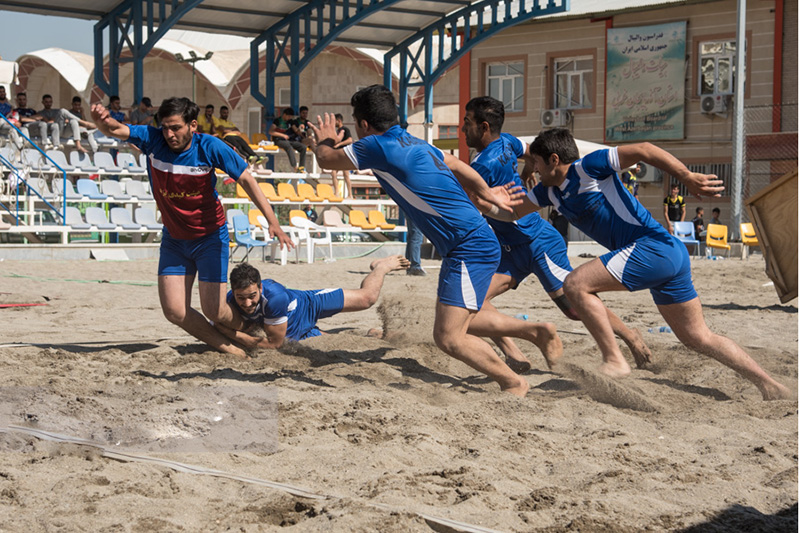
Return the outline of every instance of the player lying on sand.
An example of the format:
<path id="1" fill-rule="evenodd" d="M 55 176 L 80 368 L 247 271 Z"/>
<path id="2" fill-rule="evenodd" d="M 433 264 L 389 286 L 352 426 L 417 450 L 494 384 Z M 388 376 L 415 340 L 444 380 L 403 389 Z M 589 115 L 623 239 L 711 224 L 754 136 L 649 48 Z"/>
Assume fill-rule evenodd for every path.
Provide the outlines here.
<path id="1" fill-rule="evenodd" d="M 215 323 L 216 328 L 229 338 L 249 349 L 260 348 L 279 348 L 286 339 L 297 341 L 321 335 L 316 321 L 343 312 L 354 312 L 368 309 L 375 304 L 379 296 L 385 276 L 391 271 L 408 269 L 410 262 L 402 256 L 396 255 L 373 261 L 370 266 L 371 272 L 364 279 L 359 289 L 291 290 L 272 280 L 262 280 L 259 270 L 246 262 L 235 267 L 230 274 L 231 291 L 227 295 L 228 302 L 238 314 L 235 329 Z M 254 327 L 262 327 L 266 336 L 262 337 L 251 334 Z"/>
<path id="2" fill-rule="evenodd" d="M 717 176 L 692 172 L 673 155 L 649 143 L 638 143 L 594 152 L 581 159 L 573 135 L 566 128 L 541 131 L 528 150 L 541 181 L 524 196 L 512 215 L 486 203 L 480 205 L 488 215 L 505 220 L 513 220 L 546 206 L 554 206 L 574 225 L 590 237 L 612 251 L 579 267 L 567 276 L 563 286 L 565 293 L 601 350 L 603 363 L 598 370 L 612 377 L 626 377 L 631 371 L 616 342 L 606 310 L 598 296 L 600 292 L 649 289 L 658 310 L 683 344 L 730 367 L 757 387 L 765 400 L 791 398 L 790 390 L 772 378 L 738 345 L 726 337 L 712 333 L 704 321 L 701 304 L 691 279 L 691 262 L 685 245 L 667 232 L 631 194 L 616 177 L 616 173 L 641 161 L 652 165 L 677 178 L 696 196 L 719 196 L 724 187 Z"/>

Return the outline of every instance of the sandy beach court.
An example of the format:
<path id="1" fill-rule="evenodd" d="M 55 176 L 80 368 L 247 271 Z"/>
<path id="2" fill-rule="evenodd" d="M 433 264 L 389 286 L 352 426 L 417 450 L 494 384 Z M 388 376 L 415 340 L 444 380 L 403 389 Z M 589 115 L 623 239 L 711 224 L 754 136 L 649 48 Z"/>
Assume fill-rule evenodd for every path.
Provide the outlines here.
<path id="1" fill-rule="evenodd" d="M 428 277 L 388 274 L 378 305 L 368 310 L 322 320 L 320 328 L 334 333 L 242 360 L 213 352 L 162 317 L 156 287 L 156 261 L 3 261 L 0 265 L 0 304 L 45 304 L 0 308 L 0 531 L 81 531 L 104 532 L 197 531 L 400 532 L 471 531 L 451 520 L 489 530 L 514 532 L 797 531 L 798 401 L 763 402 L 757 389 L 730 369 L 684 348 L 671 333 L 647 333 L 664 324 L 647 292 L 607 294 L 603 301 L 629 325 L 640 330 L 653 353 L 653 364 L 618 382 L 596 375 L 600 353 L 581 323 L 566 319 L 533 279 L 495 300 L 499 311 L 556 323 L 565 347 L 564 363 L 553 373 L 533 344 L 519 343 L 534 367 L 526 376 L 532 388 L 523 400 L 500 392 L 496 384 L 436 349 L 431 334 L 439 263 L 427 261 Z M 740 343 L 773 377 L 797 391 L 798 319 L 796 300 L 781 306 L 758 254 L 747 260 L 692 260 L 693 274 L 709 327 Z M 369 258 L 283 267 L 255 261 L 263 276 L 297 289 L 356 288 L 369 269 Z M 365 336 L 373 327 L 392 332 L 392 342 Z"/>

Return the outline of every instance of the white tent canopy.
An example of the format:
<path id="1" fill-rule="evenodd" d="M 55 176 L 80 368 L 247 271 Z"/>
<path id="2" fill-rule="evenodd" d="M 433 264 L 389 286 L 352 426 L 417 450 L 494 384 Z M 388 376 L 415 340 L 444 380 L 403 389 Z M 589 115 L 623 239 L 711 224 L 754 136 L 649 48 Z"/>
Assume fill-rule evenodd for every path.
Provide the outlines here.
<path id="1" fill-rule="evenodd" d="M 10 86 L 16 83 L 16 79 L 18 70 L 18 65 L 16 62 L 0 60 L 0 85 L 3 85 L 6 89 L 7 94 L 10 94 Z"/>

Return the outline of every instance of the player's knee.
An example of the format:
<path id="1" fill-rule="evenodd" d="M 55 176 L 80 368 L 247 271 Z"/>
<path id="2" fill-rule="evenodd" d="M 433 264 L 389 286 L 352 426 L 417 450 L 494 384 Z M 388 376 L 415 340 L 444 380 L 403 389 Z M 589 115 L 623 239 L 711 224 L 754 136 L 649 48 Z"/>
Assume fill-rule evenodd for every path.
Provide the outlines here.
<path id="1" fill-rule="evenodd" d="M 576 298 L 580 295 L 581 286 L 580 281 L 577 277 L 570 274 L 565 278 L 563 285 L 563 289 L 565 296 L 569 299 Z"/>
<path id="2" fill-rule="evenodd" d="M 456 353 L 456 349 L 459 343 L 457 338 L 451 333 L 440 331 L 434 331 L 434 339 L 438 348 L 449 355 Z"/>
<path id="3" fill-rule="evenodd" d="M 575 310 L 564 293 L 558 296 L 553 298 L 553 300 L 565 316 L 572 320 L 580 321 L 580 318 Z"/>
<path id="4" fill-rule="evenodd" d="M 165 307 L 162 311 L 165 317 L 169 322 L 179 326 L 182 325 L 186 318 L 186 311 L 181 309 Z"/>

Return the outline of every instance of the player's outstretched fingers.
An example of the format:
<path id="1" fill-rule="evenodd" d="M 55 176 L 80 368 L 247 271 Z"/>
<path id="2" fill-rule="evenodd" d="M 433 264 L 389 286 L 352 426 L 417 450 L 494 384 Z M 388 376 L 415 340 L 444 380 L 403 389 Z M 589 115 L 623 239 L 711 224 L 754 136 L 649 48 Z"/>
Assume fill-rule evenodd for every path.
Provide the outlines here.
<path id="1" fill-rule="evenodd" d="M 385 258 L 377 259 L 370 264 L 370 270 L 375 270 L 379 268 L 386 269 L 387 272 L 397 270 L 407 270 L 410 266 L 410 261 L 401 255 L 394 255 Z"/>

